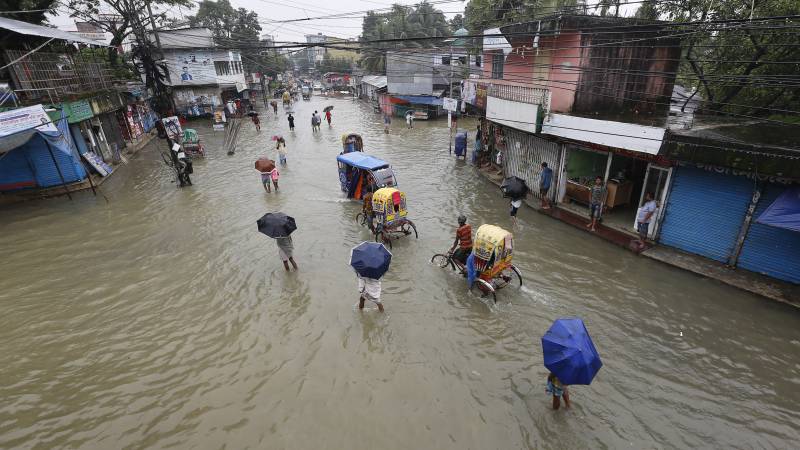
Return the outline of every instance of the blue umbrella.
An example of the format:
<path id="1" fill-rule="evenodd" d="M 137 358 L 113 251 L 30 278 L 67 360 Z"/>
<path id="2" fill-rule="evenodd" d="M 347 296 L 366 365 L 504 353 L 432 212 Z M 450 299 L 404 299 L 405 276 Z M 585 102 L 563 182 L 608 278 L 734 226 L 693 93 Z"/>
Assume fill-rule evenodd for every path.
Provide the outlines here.
<path id="1" fill-rule="evenodd" d="M 563 385 L 582 384 L 588 385 L 602 366 L 599 355 L 583 322 L 580 318 L 558 318 L 542 338 L 542 344 L 545 367 L 558 377 Z"/>
<path id="2" fill-rule="evenodd" d="M 383 244 L 379 243 L 365 241 L 352 249 L 351 252 L 350 264 L 360 276 L 368 278 L 379 279 L 387 272 L 390 264 L 392 255 Z"/>

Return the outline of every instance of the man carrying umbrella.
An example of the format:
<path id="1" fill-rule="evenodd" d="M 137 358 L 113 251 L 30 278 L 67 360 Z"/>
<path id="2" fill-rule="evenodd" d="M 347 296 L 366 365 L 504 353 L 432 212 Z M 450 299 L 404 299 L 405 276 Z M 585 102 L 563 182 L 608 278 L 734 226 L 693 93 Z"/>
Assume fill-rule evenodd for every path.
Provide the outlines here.
<path id="1" fill-rule="evenodd" d="M 380 312 L 384 312 L 384 308 L 380 299 L 381 291 L 381 283 L 380 279 L 388 270 L 392 255 L 383 244 L 365 241 L 352 249 L 351 252 L 350 264 L 356 272 L 358 280 L 359 300 L 359 309 L 363 310 L 365 302 L 368 300 L 376 304 Z"/>
<path id="2" fill-rule="evenodd" d="M 568 386 L 578 384 L 589 385 L 602 366 L 602 362 L 583 321 L 579 318 L 558 318 L 541 339 L 545 366 L 550 372 L 547 379 L 547 392 L 553 395 L 553 409 L 559 409 L 562 396 L 568 409 L 570 406 Z"/>
<path id="3" fill-rule="evenodd" d="M 289 262 L 295 270 L 298 270 L 298 266 L 293 258 L 293 242 L 290 234 L 297 229 L 294 218 L 279 212 L 274 213 L 268 213 L 263 216 L 257 222 L 259 232 L 275 239 L 278 247 L 280 257 L 282 261 L 286 271 L 289 271 Z"/>

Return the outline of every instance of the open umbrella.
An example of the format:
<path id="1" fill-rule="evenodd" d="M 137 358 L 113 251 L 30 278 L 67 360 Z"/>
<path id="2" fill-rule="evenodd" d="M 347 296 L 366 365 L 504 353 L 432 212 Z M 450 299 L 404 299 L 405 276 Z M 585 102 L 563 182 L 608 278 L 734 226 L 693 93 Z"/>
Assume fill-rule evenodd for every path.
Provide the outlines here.
<path id="1" fill-rule="evenodd" d="M 264 157 L 258 159 L 255 163 L 255 169 L 261 172 L 270 172 L 275 168 L 275 164 L 274 160 Z"/>
<path id="2" fill-rule="evenodd" d="M 258 231 L 270 237 L 275 238 L 288 237 L 291 233 L 297 229 L 295 219 L 280 212 L 274 213 L 267 213 L 257 221 Z"/>
<path id="3" fill-rule="evenodd" d="M 273 135 L 271 139 L 272 141 L 276 141 L 281 138 L 283 137 L 280 135 Z"/>
<path id="4" fill-rule="evenodd" d="M 246 114 L 251 117 L 256 116 L 259 114 L 255 111 L 250 111 Z"/>
<path id="5" fill-rule="evenodd" d="M 517 199 L 522 198 L 527 194 L 528 188 L 524 180 L 518 177 L 507 177 L 503 182 L 500 187 L 505 197 L 509 197 L 513 199 Z"/>
<path id="6" fill-rule="evenodd" d="M 323 112 L 327 112 L 334 109 L 334 106 L 330 105 L 328 106 L 326 106 L 323 110 Z"/>
<path id="7" fill-rule="evenodd" d="M 542 338 L 542 344 L 545 367 L 555 374 L 564 385 L 582 384 L 588 385 L 602 366 L 602 362 L 583 322 L 580 318 L 558 318 Z"/>
<path id="8" fill-rule="evenodd" d="M 384 275 L 388 270 L 391 260 L 392 255 L 382 243 L 369 242 L 365 241 L 355 247 L 351 251 L 350 264 L 360 276 L 368 278 L 378 279 Z"/>

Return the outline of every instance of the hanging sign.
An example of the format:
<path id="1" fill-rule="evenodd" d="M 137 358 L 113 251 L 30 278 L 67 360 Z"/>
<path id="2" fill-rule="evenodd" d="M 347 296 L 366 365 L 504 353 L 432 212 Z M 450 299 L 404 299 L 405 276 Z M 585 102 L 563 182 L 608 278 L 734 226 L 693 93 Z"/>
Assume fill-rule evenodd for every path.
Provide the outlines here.
<path id="1" fill-rule="evenodd" d="M 453 112 L 457 111 L 458 105 L 458 101 L 457 99 L 449 98 L 443 98 L 442 101 L 443 109 Z"/>

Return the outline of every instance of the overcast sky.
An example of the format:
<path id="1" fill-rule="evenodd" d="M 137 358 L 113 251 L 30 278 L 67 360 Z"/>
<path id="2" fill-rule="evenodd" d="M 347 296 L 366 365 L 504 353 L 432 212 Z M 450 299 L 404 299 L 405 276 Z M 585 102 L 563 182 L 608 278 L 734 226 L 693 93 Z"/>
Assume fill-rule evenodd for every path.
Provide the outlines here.
<path id="1" fill-rule="evenodd" d="M 271 22 L 278 20 L 310 18 L 348 12 L 360 12 L 370 9 L 386 8 L 395 3 L 414 5 L 420 0 L 329 0 L 325 1 L 305 0 L 230 0 L 235 8 L 241 7 L 258 12 L 263 34 L 273 34 L 278 41 L 298 41 L 305 42 L 305 34 L 322 33 L 333 37 L 354 38 L 360 34 L 362 21 L 361 17 L 352 17 L 341 19 L 323 19 L 282 24 Z M 50 23 L 66 30 L 75 30 L 74 20 L 68 16 L 68 9 L 61 7 L 59 16 L 51 18 Z M 436 5 L 449 19 L 462 11 L 466 2 L 455 1 Z M 176 7 L 169 9 L 169 14 L 178 17 L 195 14 L 194 11 Z"/>

